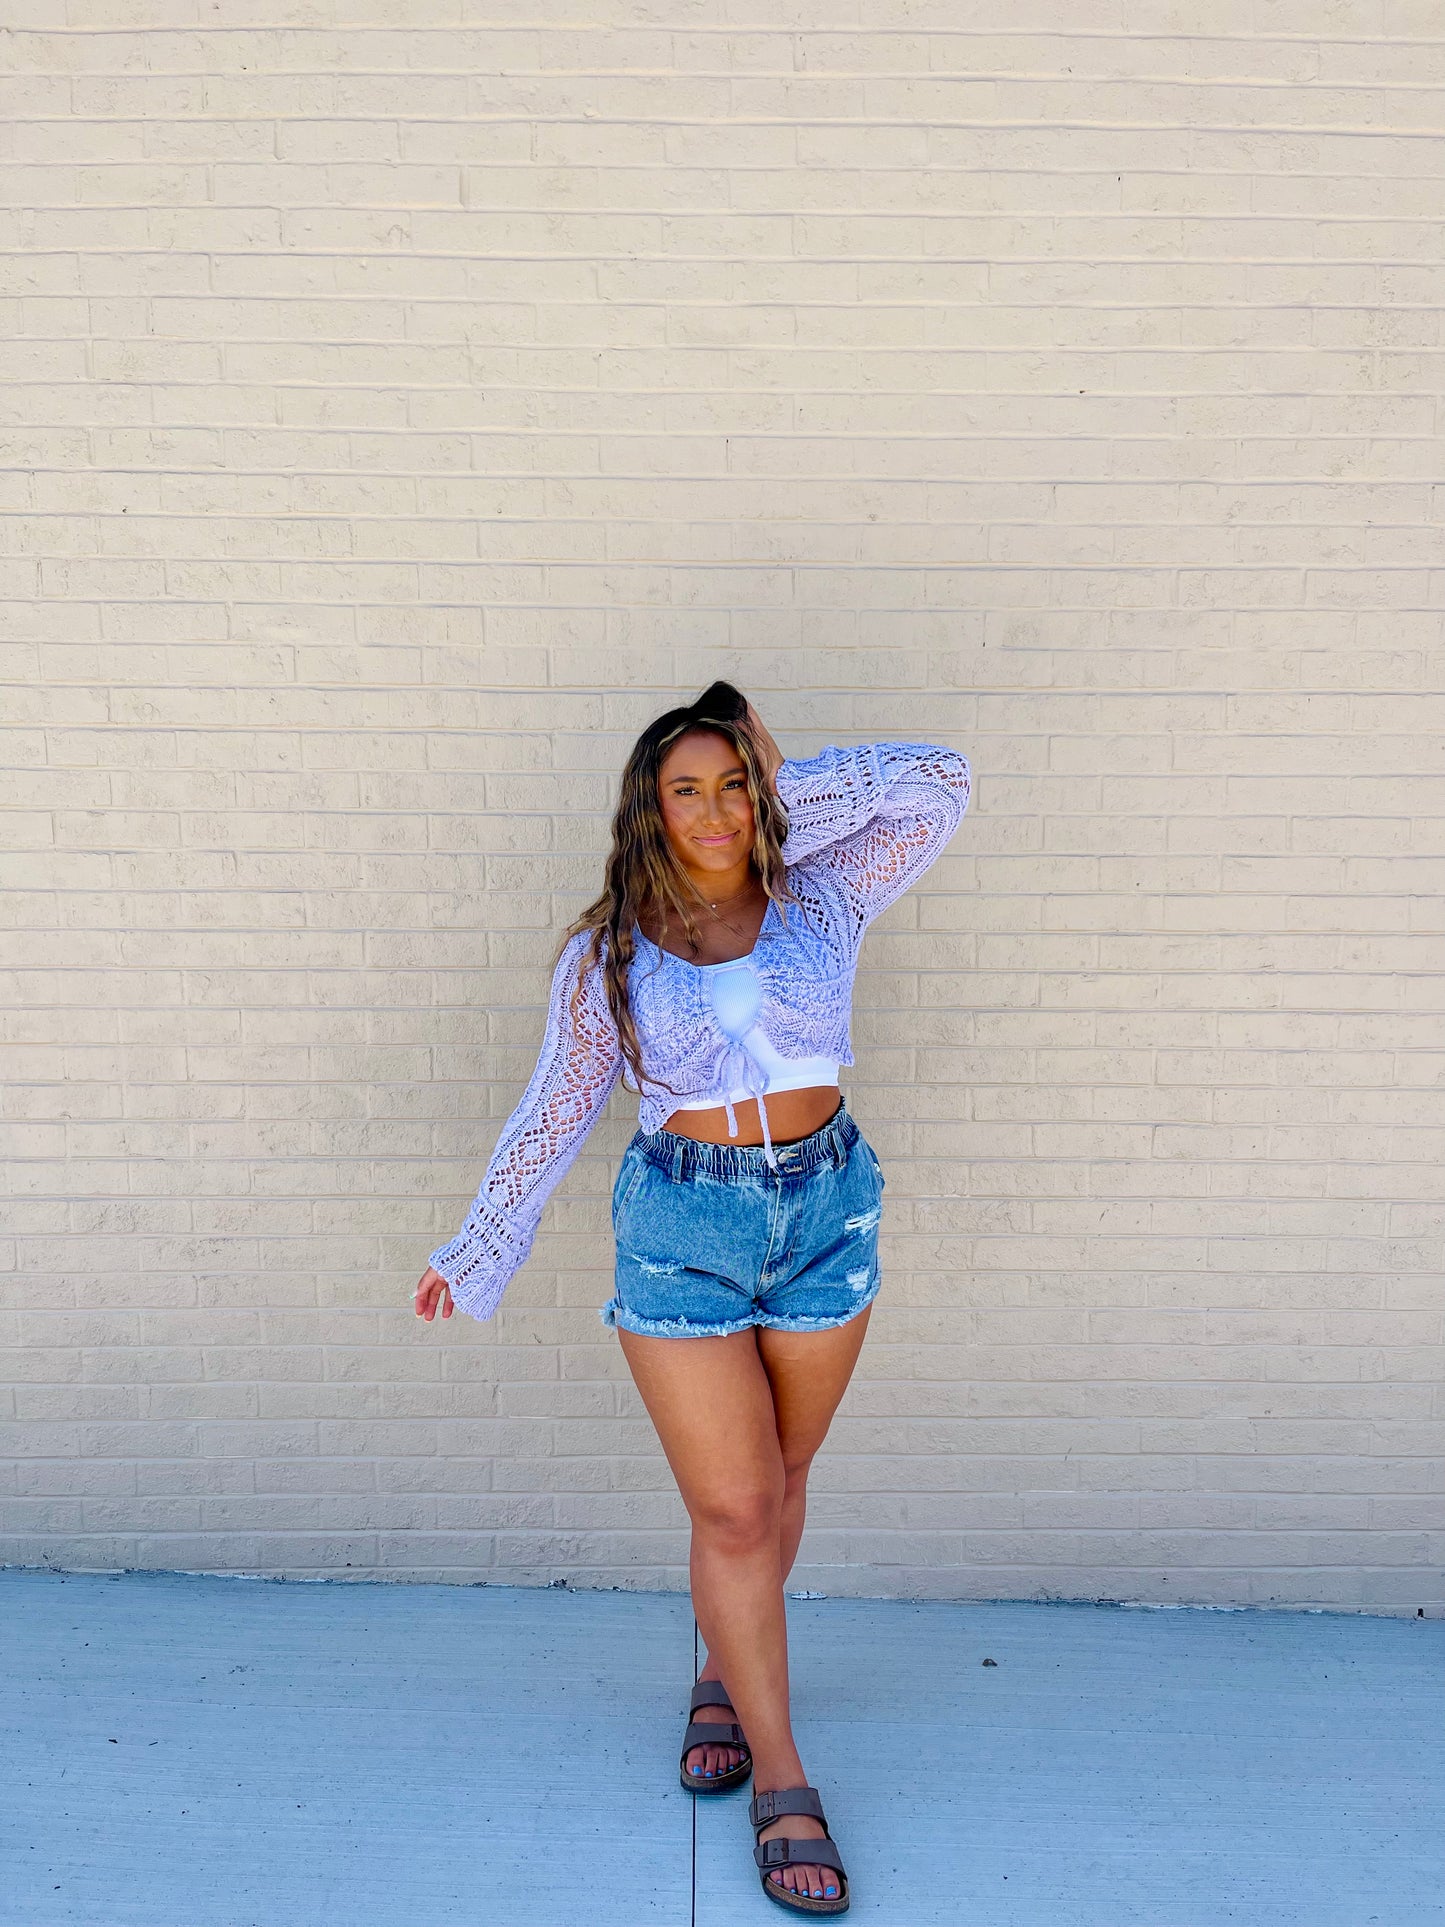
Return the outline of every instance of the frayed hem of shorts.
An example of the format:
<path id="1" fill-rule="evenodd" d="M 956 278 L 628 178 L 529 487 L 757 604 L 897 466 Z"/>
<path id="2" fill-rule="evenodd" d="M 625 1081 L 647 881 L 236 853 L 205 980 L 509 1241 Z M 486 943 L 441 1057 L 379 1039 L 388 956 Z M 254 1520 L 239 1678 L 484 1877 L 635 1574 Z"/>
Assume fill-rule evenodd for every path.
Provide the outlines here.
<path id="1" fill-rule="evenodd" d="M 832 1318 L 812 1318 L 802 1316 L 790 1319 L 760 1313 L 753 1322 L 765 1328 L 789 1331 L 810 1331 L 837 1328 L 849 1323 L 873 1302 L 881 1288 L 881 1275 L 871 1289 L 844 1316 Z"/>
<path id="2" fill-rule="evenodd" d="M 599 1316 L 605 1325 L 615 1328 L 619 1327 L 640 1335 L 676 1337 L 727 1336 L 747 1329 L 758 1321 L 751 1317 L 727 1325 L 702 1325 L 685 1320 L 649 1320 L 627 1312 L 613 1300 L 599 1308 Z"/>
<path id="3" fill-rule="evenodd" d="M 791 1331 L 811 1331 L 837 1328 L 850 1322 L 872 1303 L 881 1289 L 881 1273 L 866 1294 L 841 1317 L 779 1317 L 760 1311 L 745 1319 L 727 1325 L 702 1325 L 684 1320 L 648 1320 L 625 1311 L 615 1299 L 599 1308 L 598 1315 L 605 1326 L 622 1328 L 643 1335 L 674 1337 L 725 1336 L 754 1327 Z"/>

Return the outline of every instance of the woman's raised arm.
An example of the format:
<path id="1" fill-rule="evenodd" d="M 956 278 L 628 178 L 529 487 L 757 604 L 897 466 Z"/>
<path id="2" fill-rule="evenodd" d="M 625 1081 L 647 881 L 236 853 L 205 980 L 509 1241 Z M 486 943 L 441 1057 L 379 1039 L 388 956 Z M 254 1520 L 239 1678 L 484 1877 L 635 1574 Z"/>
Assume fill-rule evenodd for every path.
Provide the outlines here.
<path id="1" fill-rule="evenodd" d="M 810 759 L 784 759 L 773 780 L 790 822 L 782 855 L 789 866 L 809 859 L 830 869 L 843 883 L 853 910 L 857 935 L 918 879 L 939 856 L 959 826 L 971 795 L 971 771 L 965 755 L 938 744 L 885 741 L 849 747 L 829 746 Z"/>

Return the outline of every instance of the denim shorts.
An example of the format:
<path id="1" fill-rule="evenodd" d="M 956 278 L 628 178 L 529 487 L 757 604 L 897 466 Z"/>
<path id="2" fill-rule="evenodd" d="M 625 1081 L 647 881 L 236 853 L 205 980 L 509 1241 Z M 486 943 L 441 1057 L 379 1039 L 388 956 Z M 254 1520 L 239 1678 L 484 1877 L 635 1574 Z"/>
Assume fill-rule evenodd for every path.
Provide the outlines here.
<path id="1" fill-rule="evenodd" d="M 779 1169 L 769 1167 L 763 1148 L 702 1143 L 664 1129 L 636 1133 L 624 1153 L 611 1197 L 616 1254 L 614 1297 L 598 1311 L 604 1323 L 641 1334 L 674 1337 L 726 1335 L 754 1326 L 801 1332 L 843 1325 L 871 1302 L 881 1286 L 877 1246 L 884 1180 L 878 1158 L 841 1101 L 831 1118 L 808 1137 L 773 1146 Z"/>

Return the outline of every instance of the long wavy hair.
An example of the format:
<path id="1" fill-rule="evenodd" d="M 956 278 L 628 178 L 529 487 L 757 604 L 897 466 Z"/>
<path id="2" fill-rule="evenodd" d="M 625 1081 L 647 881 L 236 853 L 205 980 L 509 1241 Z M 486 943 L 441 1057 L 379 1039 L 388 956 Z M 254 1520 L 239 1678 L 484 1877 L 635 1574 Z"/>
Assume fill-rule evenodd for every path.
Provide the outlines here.
<path id="1" fill-rule="evenodd" d="M 715 680 L 693 703 L 666 711 L 641 731 L 622 772 L 602 892 L 566 927 L 556 956 L 580 931 L 592 932 L 572 995 L 573 1021 L 585 974 L 600 963 L 606 996 L 632 1083 L 640 1090 L 644 1080 L 640 1046 L 628 998 L 628 975 L 636 950 L 634 931 L 639 920 L 655 914 L 664 938 L 676 917 L 694 953 L 701 947 L 701 934 L 692 907 L 703 900 L 673 854 L 664 825 L 658 791 L 660 768 L 670 746 L 687 731 L 706 728 L 732 743 L 744 768 L 756 826 L 751 858 L 768 897 L 777 903 L 786 922 L 786 903 L 797 901 L 787 879 L 781 850 L 788 828 L 787 812 L 765 775 L 766 757 L 747 715 L 746 699 L 731 683 Z"/>

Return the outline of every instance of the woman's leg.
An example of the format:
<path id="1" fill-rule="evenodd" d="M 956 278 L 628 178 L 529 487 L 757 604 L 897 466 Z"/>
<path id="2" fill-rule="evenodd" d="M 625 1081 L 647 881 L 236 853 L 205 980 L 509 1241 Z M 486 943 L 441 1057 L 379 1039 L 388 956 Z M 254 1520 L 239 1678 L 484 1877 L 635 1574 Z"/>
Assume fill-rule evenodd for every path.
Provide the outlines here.
<path id="1" fill-rule="evenodd" d="M 785 1476 L 780 1535 L 781 1574 L 784 1584 L 794 1565 L 805 1523 L 807 1477 L 854 1369 L 871 1313 L 871 1305 L 835 1333 L 797 1333 L 757 1327 L 758 1348 L 769 1380 Z M 731 1748 L 696 1749 L 700 1764 L 721 1771 L 733 1765 L 742 1756 Z M 709 1653 L 699 1677 L 721 1679 L 721 1669 Z M 820 1336 L 829 1340 L 821 1360 L 814 1341 Z"/>
<path id="2" fill-rule="evenodd" d="M 813 1460 L 823 1443 L 854 1368 L 871 1315 L 871 1305 L 843 1326 L 821 1333 L 797 1333 L 761 1327 L 757 1331 L 760 1354 L 772 1388 L 779 1440 L 786 1475 L 781 1534 L 782 1573 L 785 1582 L 795 1561 L 805 1522 L 807 1477 Z M 821 1359 L 814 1342 L 820 1337 L 830 1341 Z"/>
<path id="3" fill-rule="evenodd" d="M 819 1371 L 816 1351 L 809 1342 L 817 1335 L 758 1328 L 759 1348 L 770 1382 L 785 1473 L 780 1535 L 780 1565 L 784 1586 L 795 1561 L 805 1523 L 807 1476 L 853 1370 L 871 1312 L 871 1306 L 842 1329 L 854 1335 L 851 1348 L 827 1349 L 826 1370 Z M 701 1772 L 725 1772 L 742 1760 L 742 1753 L 729 1745 L 691 1748 L 686 1765 Z M 721 1684 L 721 1668 L 709 1651 L 698 1677 L 720 1681 L 713 1719 L 730 1719 L 737 1716 Z"/>
<path id="4" fill-rule="evenodd" d="M 783 1577 L 796 1552 L 797 1535 L 785 1553 L 785 1502 L 800 1534 L 806 1473 L 853 1369 L 867 1320 L 864 1313 L 843 1327 L 796 1335 L 755 1328 L 725 1337 L 670 1339 L 616 1331 L 692 1521 L 691 1580 L 695 1613 L 710 1655 L 703 1677 L 722 1677 L 753 1752 L 755 1791 L 807 1783 L 791 1732 Z M 782 1884 L 799 1892 L 823 1892 L 836 1881 L 830 1869 L 802 1865 L 782 1870 Z M 763 1829 L 761 1836 L 822 1837 L 819 1822 L 789 1815 Z M 730 1749 L 707 1749 L 722 1762 L 736 1758 Z"/>

